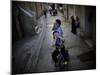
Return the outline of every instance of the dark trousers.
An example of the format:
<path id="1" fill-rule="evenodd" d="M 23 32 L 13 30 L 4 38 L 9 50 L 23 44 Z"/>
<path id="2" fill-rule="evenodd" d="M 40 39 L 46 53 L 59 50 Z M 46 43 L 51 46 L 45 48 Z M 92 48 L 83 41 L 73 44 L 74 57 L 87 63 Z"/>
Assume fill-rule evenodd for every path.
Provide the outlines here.
<path id="1" fill-rule="evenodd" d="M 74 24 L 72 27 L 72 28 L 71 32 L 75 34 L 77 34 L 76 28 Z"/>

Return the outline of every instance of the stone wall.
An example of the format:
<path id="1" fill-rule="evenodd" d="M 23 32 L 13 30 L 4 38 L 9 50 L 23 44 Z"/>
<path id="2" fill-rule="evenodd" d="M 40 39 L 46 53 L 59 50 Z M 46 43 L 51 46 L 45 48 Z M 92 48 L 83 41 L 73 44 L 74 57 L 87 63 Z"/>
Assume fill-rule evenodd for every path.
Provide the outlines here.
<path id="1" fill-rule="evenodd" d="M 28 2 L 23 2 L 19 1 L 21 2 L 15 1 L 13 1 L 12 4 L 12 34 L 13 42 L 22 38 L 29 36 L 34 36 L 36 32 L 35 29 L 35 28 L 37 25 L 37 21 L 40 17 L 41 15 L 42 17 L 45 8 L 44 4 L 45 5 L 44 3 Z"/>
<path id="2" fill-rule="evenodd" d="M 96 7 L 95 6 L 91 6 L 77 5 L 73 5 L 65 4 L 64 6 L 63 4 L 64 15 L 66 19 L 67 22 L 71 22 L 70 16 L 71 18 L 72 14 L 74 17 L 78 16 L 80 20 L 80 32 L 83 37 L 87 39 L 88 39 L 88 38 L 96 41 Z"/>

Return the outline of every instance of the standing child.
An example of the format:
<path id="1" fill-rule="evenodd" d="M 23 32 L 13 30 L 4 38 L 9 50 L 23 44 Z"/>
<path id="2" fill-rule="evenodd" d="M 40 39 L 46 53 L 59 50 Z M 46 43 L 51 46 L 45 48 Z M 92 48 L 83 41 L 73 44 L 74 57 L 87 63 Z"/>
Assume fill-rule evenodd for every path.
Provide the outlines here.
<path id="1" fill-rule="evenodd" d="M 65 52 L 65 48 L 63 42 L 64 40 L 63 35 L 63 31 L 61 27 L 61 21 L 58 19 L 56 19 L 56 23 L 53 28 L 52 30 L 54 31 L 53 34 L 55 41 L 56 50 L 53 52 L 52 56 L 56 66 L 58 64 L 58 60 L 60 60 L 56 57 L 59 55 L 60 52 L 61 54 L 64 58 L 64 59 L 68 59 L 66 57 L 67 54 Z M 67 61 L 63 62 L 66 63 L 66 62 Z M 62 51 L 59 51 L 60 50 Z"/>

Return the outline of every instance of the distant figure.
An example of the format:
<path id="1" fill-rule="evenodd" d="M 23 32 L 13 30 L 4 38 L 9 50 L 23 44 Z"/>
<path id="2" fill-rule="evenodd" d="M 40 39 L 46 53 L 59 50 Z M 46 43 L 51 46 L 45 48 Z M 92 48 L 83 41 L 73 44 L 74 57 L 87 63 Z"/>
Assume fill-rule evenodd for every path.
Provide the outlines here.
<path id="1" fill-rule="evenodd" d="M 78 16 L 76 16 L 76 22 L 75 20 L 76 28 L 78 28 L 80 27 L 80 21 Z"/>
<path id="2" fill-rule="evenodd" d="M 57 9 L 53 10 L 53 16 L 57 16 L 57 10 L 55 10 Z"/>
<path id="3" fill-rule="evenodd" d="M 44 10 L 45 19 L 47 15 L 45 14 L 47 14 L 47 10 Z"/>
<path id="4" fill-rule="evenodd" d="M 78 30 L 80 27 L 80 21 L 78 16 L 76 16 L 75 24 L 76 28 L 76 33 L 80 30 Z"/>
<path id="5" fill-rule="evenodd" d="M 55 10 L 55 6 L 56 5 L 52 4 L 50 10 L 50 15 L 53 16 L 53 11 Z"/>
<path id="6" fill-rule="evenodd" d="M 49 10 L 51 17 L 52 15 L 52 8 L 53 7 L 49 6 Z"/>
<path id="7" fill-rule="evenodd" d="M 71 24 L 72 28 L 71 26 L 71 32 L 75 34 L 76 34 L 76 28 L 74 16 L 71 16 Z"/>

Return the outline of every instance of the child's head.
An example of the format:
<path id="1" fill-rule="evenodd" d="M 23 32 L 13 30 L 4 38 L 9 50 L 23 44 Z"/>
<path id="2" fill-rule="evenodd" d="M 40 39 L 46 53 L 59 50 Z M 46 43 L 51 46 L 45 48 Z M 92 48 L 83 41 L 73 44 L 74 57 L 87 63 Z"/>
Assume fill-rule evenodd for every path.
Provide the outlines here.
<path id="1" fill-rule="evenodd" d="M 76 18 L 77 22 L 79 19 L 79 17 L 77 15 Z"/>
<path id="2" fill-rule="evenodd" d="M 56 23 L 60 26 L 61 24 L 61 20 L 60 19 L 56 19 Z"/>
<path id="3" fill-rule="evenodd" d="M 72 21 L 74 18 L 73 14 L 71 17 Z"/>

